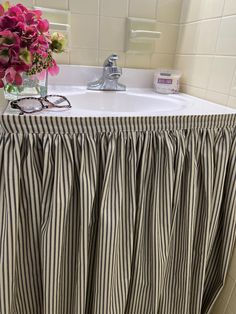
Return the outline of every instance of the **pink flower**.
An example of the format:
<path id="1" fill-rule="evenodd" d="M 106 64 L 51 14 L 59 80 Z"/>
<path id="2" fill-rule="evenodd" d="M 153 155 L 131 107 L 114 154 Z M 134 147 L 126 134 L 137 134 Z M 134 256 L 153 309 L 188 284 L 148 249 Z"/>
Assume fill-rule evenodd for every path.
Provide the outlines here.
<path id="1" fill-rule="evenodd" d="M 14 66 L 15 70 L 20 73 L 25 72 L 26 72 L 30 69 L 30 65 L 28 65 L 24 63 L 16 63 Z"/>
<path id="2" fill-rule="evenodd" d="M 0 3 L 0 16 L 4 15 L 4 8 Z"/>
<path id="3" fill-rule="evenodd" d="M 5 69 L 2 67 L 0 67 L 0 79 L 4 78 L 5 74 Z"/>
<path id="4" fill-rule="evenodd" d="M 44 33 L 44 32 L 48 32 L 49 28 L 49 22 L 45 19 L 43 20 L 39 20 L 38 23 L 38 28 L 39 32 Z"/>
<path id="5" fill-rule="evenodd" d="M 57 75 L 59 72 L 59 67 L 57 65 L 55 60 L 51 61 L 53 62 L 53 65 L 52 66 L 48 68 L 48 72 L 53 76 Z"/>
<path id="6" fill-rule="evenodd" d="M 18 35 L 8 30 L 3 30 L 5 31 L 0 32 L 0 64 L 2 65 L 6 64 L 11 60 L 12 64 L 13 63 L 17 61 L 20 49 L 20 39 Z"/>
<path id="7" fill-rule="evenodd" d="M 21 4 L 18 4 L 15 6 L 21 10 L 21 12 L 26 14 L 28 12 L 30 11 L 25 7 L 25 6 Z"/>
<path id="8" fill-rule="evenodd" d="M 12 67 L 11 67 L 7 69 L 6 72 L 6 80 L 7 82 L 12 84 L 14 82 L 16 73 L 15 69 Z"/>
<path id="9" fill-rule="evenodd" d="M 23 81 L 22 76 L 17 72 L 15 76 L 15 79 L 14 84 L 17 85 L 21 85 Z"/>
<path id="10" fill-rule="evenodd" d="M 16 71 L 13 67 L 11 67 L 6 70 L 6 79 L 7 83 L 18 85 L 21 85 L 22 83 L 22 79 L 21 75 L 17 72 Z"/>
<path id="11" fill-rule="evenodd" d="M 4 87 L 4 84 L 3 79 L 5 75 L 5 71 L 3 67 L 2 69 L 0 66 L 0 88 Z"/>
<path id="12" fill-rule="evenodd" d="M 0 32 L 0 42 L 2 46 L 7 47 L 15 45 L 20 45 L 20 40 L 19 36 L 15 33 L 14 33 L 9 30 L 5 30 Z"/>
<path id="13" fill-rule="evenodd" d="M 11 16 L 16 16 L 16 17 L 22 14 L 22 12 L 21 8 L 17 5 L 16 6 L 10 7 L 8 10 L 8 14 Z"/>
<path id="14" fill-rule="evenodd" d="M 31 10 L 32 13 L 35 14 L 36 18 L 39 19 L 40 19 L 42 15 L 42 11 L 40 10 Z"/>
<path id="15" fill-rule="evenodd" d="M 36 20 L 37 22 L 37 18 L 35 14 L 31 12 L 28 12 L 25 16 L 25 21 L 27 25 L 35 25 L 37 24 Z"/>
<path id="16" fill-rule="evenodd" d="M 0 22 L 0 30 L 15 29 L 13 28 L 17 25 L 18 21 L 17 17 L 15 16 L 9 16 L 5 15 L 1 17 Z"/>
<path id="17" fill-rule="evenodd" d="M 36 39 L 38 34 L 37 35 L 37 30 L 36 26 L 32 25 L 32 26 L 25 25 L 24 35 L 23 33 L 22 38 L 25 41 L 30 41 L 30 42 L 34 39 Z"/>

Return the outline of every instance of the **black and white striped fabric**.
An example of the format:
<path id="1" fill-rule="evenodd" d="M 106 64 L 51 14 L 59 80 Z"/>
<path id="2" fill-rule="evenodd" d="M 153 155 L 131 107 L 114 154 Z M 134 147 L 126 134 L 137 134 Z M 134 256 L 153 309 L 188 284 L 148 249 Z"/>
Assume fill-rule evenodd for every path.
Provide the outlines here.
<path id="1" fill-rule="evenodd" d="M 236 229 L 236 115 L 159 117 L 135 118 L 66 118 L 31 116 L 0 116 L 2 131 L 0 135 L 0 314 L 203 314 L 207 313 L 223 285 L 235 241 Z"/>

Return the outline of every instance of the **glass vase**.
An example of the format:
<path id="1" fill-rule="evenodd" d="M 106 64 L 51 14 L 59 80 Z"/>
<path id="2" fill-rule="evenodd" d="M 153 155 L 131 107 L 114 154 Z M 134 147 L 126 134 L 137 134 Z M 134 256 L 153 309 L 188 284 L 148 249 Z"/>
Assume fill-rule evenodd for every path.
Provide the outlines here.
<path id="1" fill-rule="evenodd" d="M 40 73 L 41 74 L 32 75 L 28 75 L 24 72 L 22 76 L 23 81 L 21 85 L 17 85 L 8 83 L 5 84 L 4 89 L 5 98 L 8 100 L 14 100 L 25 97 L 43 97 L 47 95 L 48 83 L 48 75 L 47 70 L 44 76 Z"/>

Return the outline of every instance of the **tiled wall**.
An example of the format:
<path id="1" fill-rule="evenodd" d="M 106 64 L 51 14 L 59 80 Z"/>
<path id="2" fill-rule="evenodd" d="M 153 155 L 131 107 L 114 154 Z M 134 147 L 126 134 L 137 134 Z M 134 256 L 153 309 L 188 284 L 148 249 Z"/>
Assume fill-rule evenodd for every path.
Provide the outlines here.
<path id="1" fill-rule="evenodd" d="M 177 42 L 174 66 L 183 72 L 182 85 L 182 90 L 187 93 L 219 103 L 229 106 L 236 107 L 236 0 L 183 0 L 182 9 L 180 16 L 180 20 L 179 37 Z M 211 314 L 236 314 L 236 250 L 235 250 L 226 282 L 225 286 L 212 310 Z"/>
<path id="2" fill-rule="evenodd" d="M 178 24 L 182 0 L 104 0 L 14 0 L 14 2 L 21 2 L 29 6 L 35 5 L 50 8 L 66 10 L 70 10 L 71 14 L 71 51 L 59 58 L 59 63 L 66 63 L 90 65 L 101 65 L 106 57 L 110 54 L 114 52 L 118 54 L 120 58 L 119 63 L 121 66 L 143 68 L 172 67 L 173 66 L 176 44 L 178 33 Z M 125 53 L 125 31 L 126 17 L 137 17 L 157 20 L 157 30 L 162 31 L 162 37 L 156 43 L 155 52 L 148 54 L 135 54 Z"/>
<path id="3" fill-rule="evenodd" d="M 182 90 L 187 93 L 226 105 L 236 107 L 236 0 L 183 0 L 183 4 L 180 19 L 180 30 L 176 50 L 175 67 L 181 69 L 183 73 L 183 83 Z"/>

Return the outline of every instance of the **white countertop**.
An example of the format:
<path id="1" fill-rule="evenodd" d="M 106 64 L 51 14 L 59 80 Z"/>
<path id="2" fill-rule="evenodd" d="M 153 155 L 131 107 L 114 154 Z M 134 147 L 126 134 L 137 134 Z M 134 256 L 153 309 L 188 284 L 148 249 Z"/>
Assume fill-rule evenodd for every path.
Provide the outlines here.
<path id="1" fill-rule="evenodd" d="M 65 65 L 60 67 L 60 72 L 58 76 L 54 77 L 50 77 L 48 94 L 58 94 L 66 96 L 72 104 L 72 108 L 68 109 L 62 108 L 55 108 L 47 109 L 31 115 L 50 116 L 75 117 L 106 117 L 111 116 L 115 117 L 134 116 L 167 116 L 202 115 L 236 114 L 236 110 L 204 100 L 199 98 L 184 94 L 164 95 L 156 93 L 152 90 L 152 85 L 154 70 L 130 69 L 123 69 L 123 73 L 119 81 L 127 86 L 127 92 L 87 91 L 86 84 L 90 81 L 96 80 L 101 76 L 102 68 L 96 67 Z M 1 89 L 0 98 L 0 111 L 5 115 L 18 115 L 19 111 L 11 108 L 4 99 L 3 92 Z"/>
<path id="2" fill-rule="evenodd" d="M 205 115 L 228 114 L 236 114 L 236 110 L 223 106 L 212 103 L 208 101 L 184 94 L 164 95 L 157 94 L 151 89 L 139 89 L 131 88 L 124 92 L 113 92 L 87 91 L 86 87 L 80 86 L 49 86 L 49 94 L 60 94 L 66 96 L 72 104 L 72 108 L 53 108 L 47 109 L 31 115 L 50 116 L 75 117 L 106 117 L 111 116 L 115 117 L 120 116 L 170 116 L 193 115 Z M 8 105 L 2 114 L 7 115 L 18 115 L 20 111 L 13 109 Z"/>

